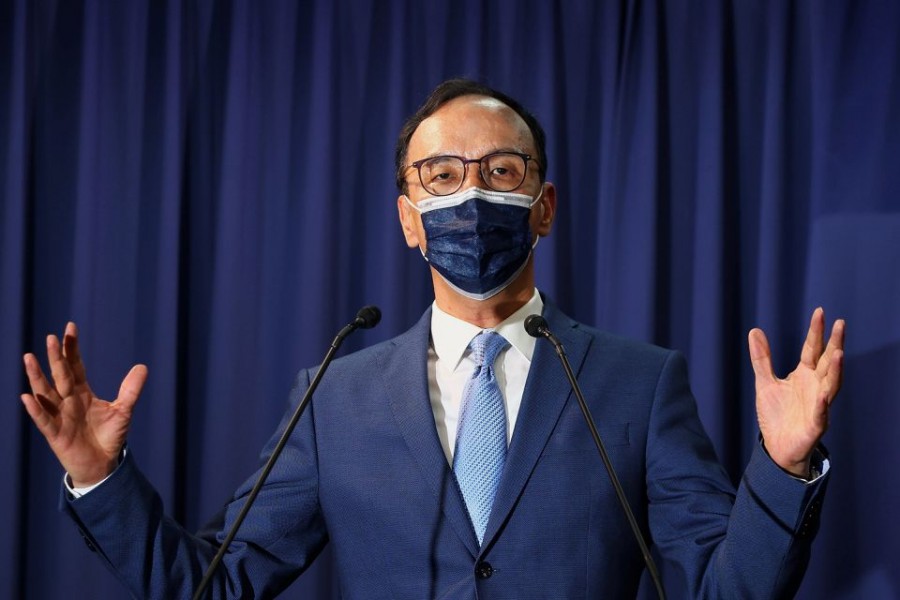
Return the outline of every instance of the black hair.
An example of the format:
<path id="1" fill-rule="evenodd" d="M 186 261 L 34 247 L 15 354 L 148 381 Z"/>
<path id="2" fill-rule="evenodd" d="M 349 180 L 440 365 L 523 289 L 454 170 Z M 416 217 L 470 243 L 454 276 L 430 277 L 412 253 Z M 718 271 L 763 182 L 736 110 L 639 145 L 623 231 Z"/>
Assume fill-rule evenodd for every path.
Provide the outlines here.
<path id="1" fill-rule="evenodd" d="M 396 180 L 397 186 L 401 193 L 407 193 L 407 186 L 404 174 L 407 167 L 406 161 L 410 140 L 420 124 L 451 100 L 462 96 L 471 95 L 485 96 L 498 100 L 509 107 L 523 119 L 530 131 L 538 153 L 539 176 L 542 183 L 545 179 L 547 168 L 546 143 L 545 132 L 535 116 L 516 100 L 505 94 L 482 83 L 467 79 L 457 79 L 445 80 L 433 90 L 419 109 L 407 119 L 400 131 L 395 151 Z"/>

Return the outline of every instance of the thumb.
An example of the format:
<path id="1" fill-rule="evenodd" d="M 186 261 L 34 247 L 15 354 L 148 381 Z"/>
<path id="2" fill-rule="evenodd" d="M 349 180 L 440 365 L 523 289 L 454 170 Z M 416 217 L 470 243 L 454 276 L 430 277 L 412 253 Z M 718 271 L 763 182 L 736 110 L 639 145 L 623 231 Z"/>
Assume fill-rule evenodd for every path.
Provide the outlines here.
<path id="1" fill-rule="evenodd" d="M 764 332 L 758 328 L 754 328 L 749 332 L 748 339 L 749 352 L 752 366 L 758 383 L 773 380 L 775 379 L 771 361 L 771 355 L 769 343 Z"/>
<path id="2" fill-rule="evenodd" d="M 118 397 L 116 401 L 122 408 L 130 412 L 133 408 L 139 396 L 148 377 L 148 368 L 144 365 L 138 364 L 131 369 L 124 379 L 120 387 Z"/>

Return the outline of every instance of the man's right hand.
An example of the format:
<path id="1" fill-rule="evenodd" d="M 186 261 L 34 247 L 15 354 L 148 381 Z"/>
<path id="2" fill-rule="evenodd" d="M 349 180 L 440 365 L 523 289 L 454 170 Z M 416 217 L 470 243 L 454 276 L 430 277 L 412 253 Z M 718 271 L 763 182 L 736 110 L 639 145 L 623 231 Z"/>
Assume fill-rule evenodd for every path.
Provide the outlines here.
<path id="1" fill-rule="evenodd" d="M 35 355 L 27 354 L 23 358 L 32 393 L 20 396 L 25 408 L 70 477 L 73 487 L 87 487 L 101 481 L 115 469 L 128 432 L 133 409 L 148 375 L 146 365 L 136 365 L 128 373 L 120 386 L 118 398 L 111 402 L 95 397 L 87 381 L 86 372 L 79 353 L 76 325 L 71 322 L 67 324 L 62 345 L 54 334 L 47 337 L 47 352 L 53 383 L 45 376 Z"/>

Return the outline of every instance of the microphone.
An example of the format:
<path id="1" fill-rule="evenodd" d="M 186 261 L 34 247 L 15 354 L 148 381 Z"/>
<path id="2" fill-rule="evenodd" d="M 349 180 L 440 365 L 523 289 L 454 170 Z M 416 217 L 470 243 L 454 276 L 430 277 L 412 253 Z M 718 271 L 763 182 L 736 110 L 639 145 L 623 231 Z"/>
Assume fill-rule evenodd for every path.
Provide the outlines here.
<path id="1" fill-rule="evenodd" d="M 623 510 L 642 553 L 645 564 L 656 589 L 659 599 L 666 600 L 657 568 L 639 528 L 637 523 L 604 445 L 600 437 L 595 424 L 561 342 L 550 330 L 546 321 L 541 315 L 533 314 L 525 318 L 524 327 L 529 335 L 536 338 L 544 337 L 553 345 L 565 371 L 612 484 L 619 502 Z"/>
<path id="2" fill-rule="evenodd" d="M 524 326 L 529 335 L 536 338 L 543 337 L 552 336 L 546 321 L 541 315 L 536 314 L 532 314 L 525 319 Z M 561 347 L 554 344 L 555 347 Z M 553 339 L 557 339 L 554 336 Z"/>
<path id="3" fill-rule="evenodd" d="M 348 335 L 357 329 L 368 329 L 377 325 L 381 318 L 381 310 L 373 304 L 362 308 L 358 311 L 354 320 L 341 329 L 332 342 L 321 365 L 292 416 L 269 458 L 236 519 L 209 566 L 193 596 L 193 600 L 200 600 L 209 584 L 215 571 L 223 558 L 276 462 L 298 422 L 326 370 L 332 361 L 337 350 Z"/>
<path id="4" fill-rule="evenodd" d="M 358 328 L 369 329 L 375 327 L 380 322 L 381 316 L 381 310 L 376 306 L 372 305 L 368 305 L 359 310 L 353 322 Z"/>

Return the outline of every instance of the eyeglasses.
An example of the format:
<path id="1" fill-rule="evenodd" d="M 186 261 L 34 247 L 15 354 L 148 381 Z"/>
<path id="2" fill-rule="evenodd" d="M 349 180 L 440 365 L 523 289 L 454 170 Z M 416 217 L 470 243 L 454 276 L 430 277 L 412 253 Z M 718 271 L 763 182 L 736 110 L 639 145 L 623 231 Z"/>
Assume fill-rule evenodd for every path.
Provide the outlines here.
<path id="1" fill-rule="evenodd" d="M 424 159 L 413 162 L 408 166 L 417 168 L 420 183 L 428 193 L 435 196 L 444 196 L 452 194 L 459 190 L 466 178 L 468 164 L 478 163 L 481 176 L 485 184 L 494 191 L 507 192 L 518 188 L 524 181 L 527 174 L 527 166 L 532 157 L 528 154 L 504 151 L 492 153 L 478 159 L 468 159 L 459 156 L 443 155 Z"/>

